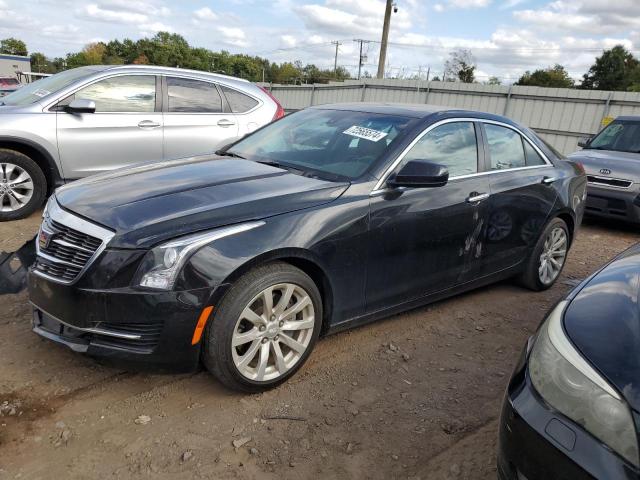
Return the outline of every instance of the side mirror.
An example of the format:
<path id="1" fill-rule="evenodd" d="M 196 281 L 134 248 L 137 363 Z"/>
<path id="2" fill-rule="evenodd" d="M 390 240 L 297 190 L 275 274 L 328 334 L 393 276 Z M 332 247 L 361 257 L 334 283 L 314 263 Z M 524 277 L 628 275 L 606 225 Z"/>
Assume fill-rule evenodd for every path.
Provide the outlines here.
<path id="1" fill-rule="evenodd" d="M 578 146 L 582 148 L 584 148 L 588 146 L 591 141 L 593 137 L 591 136 L 587 136 L 585 137 L 581 137 L 578 141 Z"/>
<path id="2" fill-rule="evenodd" d="M 91 100 L 83 99 L 75 99 L 64 109 L 70 113 L 95 113 L 96 109 L 95 101 Z"/>
<path id="3" fill-rule="evenodd" d="M 449 177 L 449 173 L 446 167 L 424 160 L 413 160 L 405 164 L 398 173 L 386 182 L 391 187 L 406 187 L 421 188 L 440 187 L 446 185 Z"/>

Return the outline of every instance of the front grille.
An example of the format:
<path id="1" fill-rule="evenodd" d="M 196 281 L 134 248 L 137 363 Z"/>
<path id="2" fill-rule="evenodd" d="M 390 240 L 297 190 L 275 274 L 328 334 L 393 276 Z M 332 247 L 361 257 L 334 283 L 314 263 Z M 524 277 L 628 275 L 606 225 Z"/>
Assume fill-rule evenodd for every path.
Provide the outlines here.
<path id="1" fill-rule="evenodd" d="M 592 175 L 587 176 L 588 183 L 599 186 L 605 186 L 619 188 L 629 188 L 633 183 L 632 181 L 624 179 L 611 178 Z"/>
<path id="2" fill-rule="evenodd" d="M 35 267 L 36 271 L 42 272 L 48 276 L 60 279 L 67 282 L 71 282 L 78 276 L 82 269 L 82 267 L 77 267 L 51 262 L 39 257 L 36 260 Z"/>
<path id="3" fill-rule="evenodd" d="M 114 235 L 108 230 L 86 221 L 61 209 L 53 197 L 45 210 L 45 216 L 37 241 L 37 258 L 33 271 L 64 283 L 73 283 L 89 265 L 103 245 L 107 243 Z"/>

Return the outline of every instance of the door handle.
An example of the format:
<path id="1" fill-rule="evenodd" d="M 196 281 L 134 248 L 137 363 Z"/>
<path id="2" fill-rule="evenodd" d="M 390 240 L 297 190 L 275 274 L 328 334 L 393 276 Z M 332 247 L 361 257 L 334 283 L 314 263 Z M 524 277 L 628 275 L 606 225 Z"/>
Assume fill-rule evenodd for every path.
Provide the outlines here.
<path id="1" fill-rule="evenodd" d="M 473 192 L 466 200 L 467 203 L 478 203 L 489 198 L 491 194 L 487 193 L 482 193 L 482 194 L 475 192 Z"/>
<path id="2" fill-rule="evenodd" d="M 545 185 L 550 185 L 554 183 L 557 179 L 556 177 L 547 177 L 545 176 L 542 180 L 542 182 L 541 183 Z"/>
<path id="3" fill-rule="evenodd" d="M 143 120 L 138 123 L 138 127 L 142 129 L 151 129 L 156 128 L 161 126 L 160 123 L 156 122 L 152 120 Z"/>
<path id="4" fill-rule="evenodd" d="M 218 127 L 219 126 L 225 128 L 230 127 L 235 125 L 235 122 L 233 122 L 227 119 L 222 119 L 217 122 Z"/>

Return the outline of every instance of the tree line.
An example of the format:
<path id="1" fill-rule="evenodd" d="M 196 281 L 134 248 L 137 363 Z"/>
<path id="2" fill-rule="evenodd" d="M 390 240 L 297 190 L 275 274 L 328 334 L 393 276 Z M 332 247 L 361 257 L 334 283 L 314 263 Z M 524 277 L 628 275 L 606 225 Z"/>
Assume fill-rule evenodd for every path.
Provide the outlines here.
<path id="1" fill-rule="evenodd" d="M 147 64 L 185 68 L 226 74 L 256 82 L 261 81 L 277 83 L 326 83 L 331 80 L 343 80 L 351 76 L 343 66 L 336 69 L 322 69 L 313 64 L 304 64 L 300 61 L 276 63 L 261 57 L 242 54 L 232 54 L 224 50 L 217 52 L 204 48 L 192 47 L 182 35 L 166 32 L 159 32 L 151 38 L 143 38 L 135 41 L 130 39 L 91 43 L 78 52 L 68 53 L 63 57 L 50 58 L 38 51 L 30 54 L 32 71 L 40 73 L 56 73 L 67 69 L 90 65 Z M 0 53 L 26 56 L 28 52 L 25 42 L 14 38 L 0 40 Z"/>
<path id="2" fill-rule="evenodd" d="M 88 44 L 79 52 L 68 53 L 63 57 L 49 58 L 40 52 L 30 53 L 32 71 L 43 73 L 56 73 L 66 69 L 95 64 L 149 64 L 193 69 L 226 74 L 254 81 L 295 84 L 308 83 L 326 83 L 332 80 L 344 80 L 352 77 L 345 67 L 334 69 L 322 69 L 313 64 L 304 64 L 300 61 L 276 63 L 262 57 L 242 54 L 232 54 L 224 50 L 215 52 L 205 48 L 193 47 L 178 33 L 159 32 L 151 38 L 115 40 Z M 578 84 L 571 78 L 565 67 L 559 64 L 526 72 L 516 81 L 514 85 L 566 88 L 572 88 L 640 92 L 640 60 L 621 44 L 601 53 Z M 467 83 L 476 83 L 477 63 L 471 51 L 466 49 L 457 49 L 450 53 L 442 77 L 434 77 L 433 80 L 456 81 Z M 27 56 L 28 52 L 26 44 L 18 38 L 0 39 L 0 53 Z M 491 77 L 483 83 L 493 85 L 502 83 L 498 77 Z"/>
<path id="3" fill-rule="evenodd" d="M 603 52 L 583 76 L 581 83 L 577 85 L 564 66 L 558 64 L 532 71 L 528 70 L 513 84 L 523 86 L 535 86 L 557 88 L 570 88 L 640 92 L 640 60 L 636 57 L 622 45 L 618 45 Z M 476 83 L 475 72 L 477 65 L 471 51 L 464 49 L 459 49 L 450 53 L 449 58 L 445 64 L 444 81 L 458 81 L 466 83 Z M 500 84 L 500 80 L 496 77 L 491 77 L 487 84 Z"/>

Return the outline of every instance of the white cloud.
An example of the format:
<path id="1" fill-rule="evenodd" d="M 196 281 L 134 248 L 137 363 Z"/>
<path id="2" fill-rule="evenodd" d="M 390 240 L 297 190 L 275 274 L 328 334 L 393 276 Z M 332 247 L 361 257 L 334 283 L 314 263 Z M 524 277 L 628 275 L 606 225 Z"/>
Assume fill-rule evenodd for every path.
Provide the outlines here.
<path id="1" fill-rule="evenodd" d="M 289 48 L 294 46 L 298 43 L 295 37 L 291 35 L 287 34 L 288 35 L 281 35 L 280 39 L 283 46 Z"/>
<path id="2" fill-rule="evenodd" d="M 434 11 L 439 12 L 439 13 L 444 11 L 445 9 L 444 5 L 437 3 L 433 6 Z"/>
<path id="3" fill-rule="evenodd" d="M 231 45 L 238 47 L 247 47 L 249 43 L 246 38 L 246 34 L 241 28 L 235 27 L 229 27 L 221 26 L 217 27 L 217 31 L 222 35 L 222 42 Z"/>
<path id="4" fill-rule="evenodd" d="M 308 29 L 315 31 L 348 37 L 355 35 L 364 35 L 379 36 L 384 15 L 385 5 L 381 0 L 372 0 L 365 2 L 354 0 L 325 0 L 324 4 L 309 4 L 296 6 L 293 9 L 302 20 Z M 392 15 L 391 26 L 391 31 L 403 31 L 412 27 L 410 2 L 399 8 L 398 12 Z"/>
<path id="5" fill-rule="evenodd" d="M 218 15 L 213 12 L 209 7 L 204 7 L 195 11 L 194 14 L 197 19 L 207 21 L 214 21 L 218 19 Z"/>
<path id="6" fill-rule="evenodd" d="M 552 30 L 578 32 L 593 34 L 619 33 L 622 29 L 635 28 L 640 28 L 640 15 L 634 15 L 629 13 L 638 9 L 637 0 L 619 0 L 615 2 L 603 2 L 599 0 L 580 0 L 572 2 L 558 0 L 538 9 L 529 9 L 516 11 L 512 14 L 519 21 L 547 30 Z"/>
<path id="7" fill-rule="evenodd" d="M 448 0 L 449 5 L 453 7 L 460 8 L 479 8 L 486 7 L 491 4 L 492 0 Z"/>
<path id="8" fill-rule="evenodd" d="M 148 21 L 147 15 L 139 13 L 115 10 L 105 9 L 96 4 L 88 4 L 83 11 L 85 17 L 98 21 L 113 23 L 117 23 L 140 24 Z"/>

